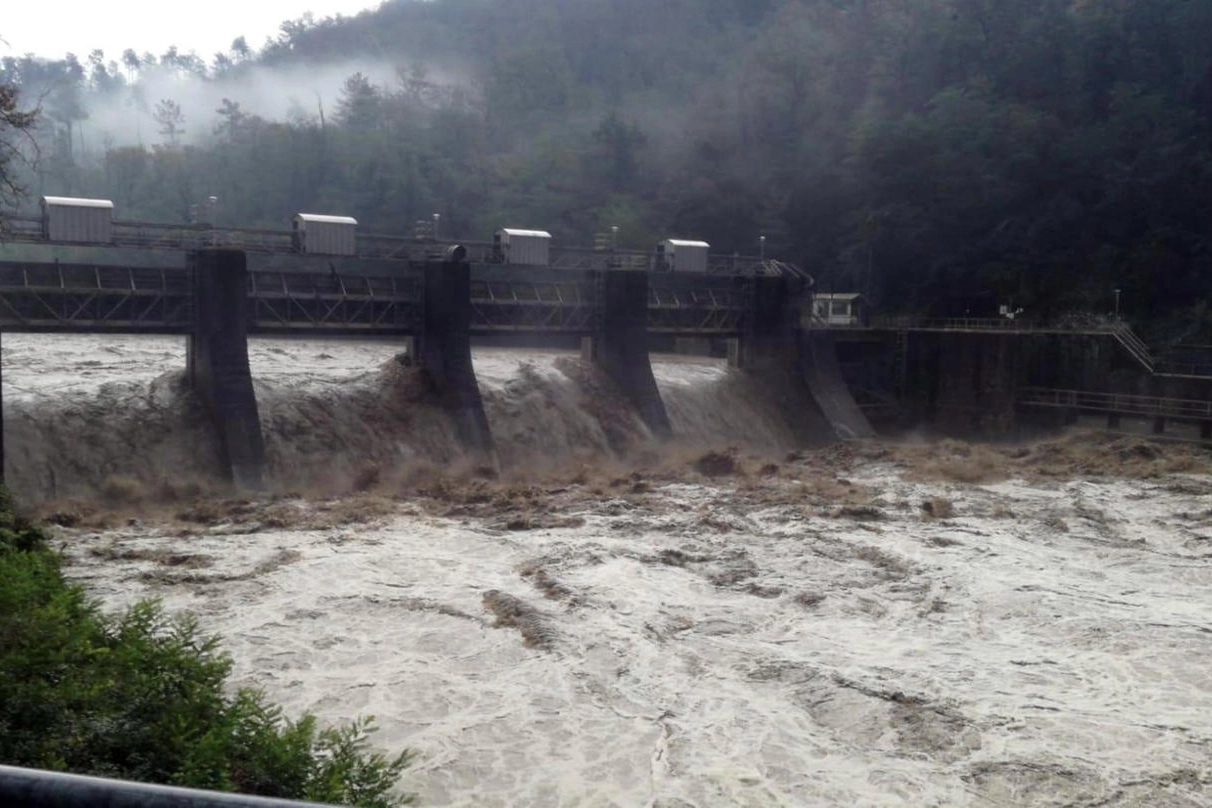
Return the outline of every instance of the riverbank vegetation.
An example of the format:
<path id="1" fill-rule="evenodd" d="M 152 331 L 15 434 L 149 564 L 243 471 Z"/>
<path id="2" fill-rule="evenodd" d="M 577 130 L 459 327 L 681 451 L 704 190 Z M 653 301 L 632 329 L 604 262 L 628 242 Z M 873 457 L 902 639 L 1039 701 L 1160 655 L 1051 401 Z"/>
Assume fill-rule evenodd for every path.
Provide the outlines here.
<path id="1" fill-rule="evenodd" d="M 368 747 L 373 724 L 361 718 L 342 728 L 322 728 L 312 716 L 289 719 L 257 691 L 228 687 L 231 663 L 215 638 L 202 635 L 191 616 L 168 616 L 153 602 L 141 602 L 119 617 L 104 616 L 82 588 L 68 583 L 61 572 L 61 557 L 48 546 L 46 533 L 15 515 L 7 494 L 0 491 L 0 763 L 132 780 L 378 808 L 391 808 L 411 801 L 393 790 L 411 758 L 407 751 L 390 758 Z"/>

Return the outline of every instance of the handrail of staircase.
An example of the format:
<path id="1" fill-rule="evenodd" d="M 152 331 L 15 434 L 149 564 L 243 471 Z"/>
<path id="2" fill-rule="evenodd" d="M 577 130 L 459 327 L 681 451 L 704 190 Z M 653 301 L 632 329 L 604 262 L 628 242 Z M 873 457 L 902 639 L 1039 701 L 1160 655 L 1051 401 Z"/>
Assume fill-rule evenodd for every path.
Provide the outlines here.
<path id="1" fill-rule="evenodd" d="M 1155 368 L 1155 362 L 1148 347 L 1131 329 L 1127 324 L 1120 321 L 1112 332 L 1121 345 L 1152 373 Z"/>

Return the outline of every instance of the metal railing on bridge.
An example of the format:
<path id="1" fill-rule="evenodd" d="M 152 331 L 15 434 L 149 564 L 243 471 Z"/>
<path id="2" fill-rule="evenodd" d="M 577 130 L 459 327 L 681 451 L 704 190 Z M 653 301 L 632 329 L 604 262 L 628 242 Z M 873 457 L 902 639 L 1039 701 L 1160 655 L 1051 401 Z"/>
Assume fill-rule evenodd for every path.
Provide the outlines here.
<path id="1" fill-rule="evenodd" d="M 337 808 L 316 803 L 176 787 L 0 765 L 0 804 L 6 808 L 92 808 L 99 805 L 108 808 Z"/>
<path id="2" fill-rule="evenodd" d="M 205 224 L 174 224 L 129 220 L 113 220 L 111 246 L 151 249 L 187 250 L 219 246 L 239 248 L 252 253 L 273 254 L 296 254 L 292 231 L 264 228 L 235 228 Z M 396 234 L 365 232 L 357 236 L 357 258 L 380 260 L 421 261 L 439 259 L 447 247 L 458 243 L 466 248 L 472 263 L 492 264 L 502 261 L 491 242 L 421 239 Z M 558 269 L 605 270 L 625 269 L 655 271 L 653 254 L 641 251 L 552 246 L 549 266 Z M 780 275 L 807 279 L 807 274 L 792 264 L 753 256 L 710 254 L 706 268 L 707 274 L 752 276 L 757 275 Z M 16 241 L 46 243 L 40 218 L 27 216 L 10 216 L 5 219 L 6 231 L 2 236 Z"/>
<path id="3" fill-rule="evenodd" d="M 909 315 L 881 315 L 870 318 L 868 323 L 851 326 L 893 330 L 1004 332 L 1053 333 L 1114 333 L 1118 330 L 1128 328 L 1123 322 L 1046 323 L 1026 318 L 990 317 L 952 317 L 944 318 Z M 848 327 L 843 325 L 826 324 L 822 327 Z"/>

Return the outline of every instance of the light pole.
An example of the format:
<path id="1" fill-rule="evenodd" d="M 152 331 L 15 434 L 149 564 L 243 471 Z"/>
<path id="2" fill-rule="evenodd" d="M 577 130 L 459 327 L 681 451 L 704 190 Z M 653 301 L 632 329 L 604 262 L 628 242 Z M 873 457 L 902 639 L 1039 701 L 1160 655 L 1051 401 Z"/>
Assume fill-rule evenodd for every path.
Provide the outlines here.
<path id="1" fill-rule="evenodd" d="M 1121 290 L 1118 288 L 1114 288 L 1114 313 L 1115 319 L 1119 319 L 1119 310 L 1120 294 Z"/>

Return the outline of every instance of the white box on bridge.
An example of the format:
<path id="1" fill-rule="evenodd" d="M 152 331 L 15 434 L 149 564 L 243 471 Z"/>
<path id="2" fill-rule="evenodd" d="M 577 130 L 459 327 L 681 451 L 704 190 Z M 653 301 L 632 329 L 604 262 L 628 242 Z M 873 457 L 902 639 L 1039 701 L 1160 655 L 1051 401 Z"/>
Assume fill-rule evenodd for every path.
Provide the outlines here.
<path id="1" fill-rule="evenodd" d="M 112 239 L 112 218 L 113 204 L 111 200 L 44 196 L 41 200 L 43 237 L 51 241 L 67 242 L 110 243 Z"/>
<path id="2" fill-rule="evenodd" d="M 537 266 L 548 266 L 550 262 L 550 250 L 551 234 L 545 231 L 504 228 L 494 233 L 494 253 L 503 263 Z"/>
<path id="3" fill-rule="evenodd" d="M 668 239 L 657 245 L 657 260 L 655 269 L 683 272 L 704 273 L 708 272 L 708 258 L 710 246 L 707 242 L 701 241 L 678 239 Z"/>
<path id="4" fill-rule="evenodd" d="M 356 233 L 357 221 L 353 217 L 299 213 L 294 216 L 292 223 L 292 244 L 298 252 L 312 254 L 339 255 L 356 256 Z"/>

